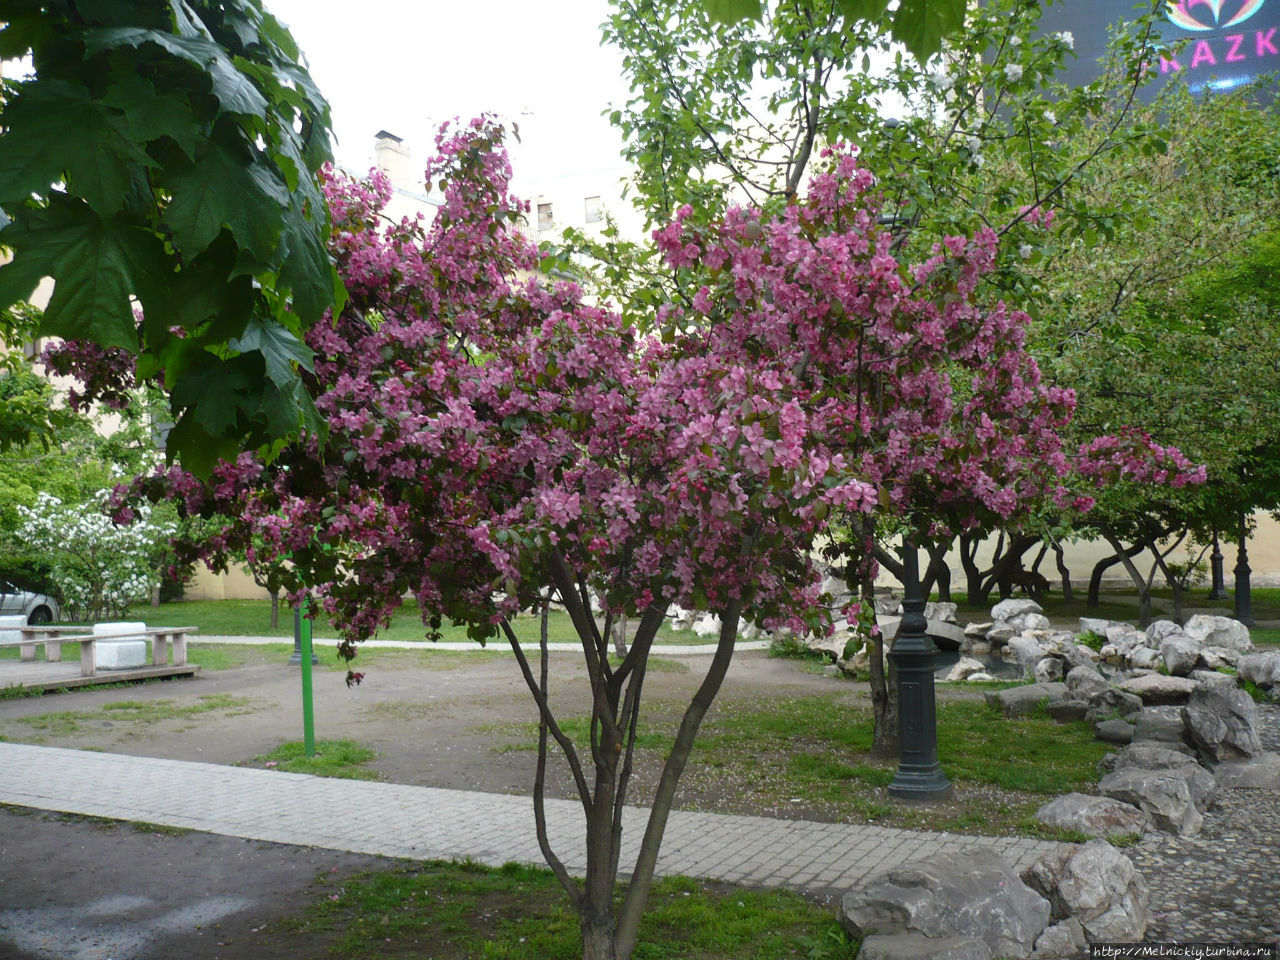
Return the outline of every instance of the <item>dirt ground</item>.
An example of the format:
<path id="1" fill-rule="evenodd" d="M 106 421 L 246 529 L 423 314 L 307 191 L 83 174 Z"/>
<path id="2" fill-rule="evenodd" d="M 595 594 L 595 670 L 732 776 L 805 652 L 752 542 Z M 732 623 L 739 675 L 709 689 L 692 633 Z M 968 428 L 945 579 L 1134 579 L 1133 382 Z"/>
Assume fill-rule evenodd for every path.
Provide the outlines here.
<path id="1" fill-rule="evenodd" d="M 174 834 L 16 809 L 0 810 L 0 960 L 268 960 L 321 957 L 327 946 L 321 942 L 300 943 L 271 927 L 270 920 L 295 912 L 325 893 L 325 883 L 386 864 L 376 858 L 192 833 Z M 363 684 L 348 690 L 342 672 L 315 671 L 316 734 L 319 739 L 351 738 L 379 753 L 372 766 L 390 781 L 489 792 L 530 792 L 535 753 L 509 747 L 528 736 L 519 726 L 536 720 L 535 710 L 512 659 L 458 655 L 438 657 L 430 668 L 408 657 L 370 661 Z M 0 701 L 0 734 L 10 740 L 138 755 L 233 764 L 247 762 L 284 742 L 302 739 L 299 669 L 275 663 L 254 663 L 231 670 L 205 671 L 196 678 Z M 825 692 L 855 701 L 866 699 L 865 686 L 817 675 L 802 664 L 749 653 L 737 656 L 721 696 L 724 701 Z M 646 694 L 659 712 L 689 700 L 710 660 L 697 655 L 666 661 L 648 675 Z M 234 705 L 148 722 L 116 720 L 108 704 L 169 702 L 178 708 L 199 706 L 218 696 L 236 698 Z M 553 659 L 552 688 L 556 704 L 581 703 L 589 688 L 569 656 Z M 40 726 L 21 720 L 71 712 L 74 716 Z M 635 783 L 639 802 L 651 773 L 642 770 Z M 788 816 L 804 816 L 805 810 L 787 809 Z"/>

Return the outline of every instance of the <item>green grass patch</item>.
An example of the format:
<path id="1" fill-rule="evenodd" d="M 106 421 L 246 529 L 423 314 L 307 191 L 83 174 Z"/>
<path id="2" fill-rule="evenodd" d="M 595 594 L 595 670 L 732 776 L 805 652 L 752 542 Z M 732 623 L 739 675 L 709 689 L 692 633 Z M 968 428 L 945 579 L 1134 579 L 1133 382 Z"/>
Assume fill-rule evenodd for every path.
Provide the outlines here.
<path id="1" fill-rule="evenodd" d="M 483 957 L 510 960 L 576 960 L 581 957 L 578 921 L 554 876 L 546 869 L 510 864 L 495 870 L 470 863 L 432 862 L 351 879 L 300 916 L 282 922 L 289 932 L 328 938 L 333 955 L 351 959 L 429 956 L 446 960 Z M 691 958 L 698 960 L 770 960 L 791 955 L 821 960 L 852 958 L 856 949 L 835 923 L 830 912 L 786 891 L 760 892 L 674 877 L 656 881 L 640 931 L 636 959 Z"/>
<path id="2" fill-rule="evenodd" d="M 377 758 L 377 754 L 372 750 L 351 740 L 319 740 L 315 745 L 315 754 L 307 757 L 303 742 L 287 742 L 267 753 L 256 757 L 247 765 L 259 766 L 280 771 L 346 779 L 377 780 L 382 775 L 364 766 Z"/>
<path id="3" fill-rule="evenodd" d="M 190 719 L 209 712 L 222 711 L 228 715 L 249 712 L 254 702 L 251 698 L 237 697 L 225 694 L 211 694 L 198 697 L 195 701 L 183 703 L 168 699 L 140 701 L 126 700 L 110 702 L 93 711 L 63 711 L 18 718 L 11 722 L 24 725 L 39 734 L 41 738 L 65 736 L 82 732 L 87 729 L 112 727 L 125 723 L 149 725 L 165 721 Z"/>
<path id="4" fill-rule="evenodd" d="M 1251 628 L 1250 633 L 1251 638 L 1255 646 L 1265 649 L 1280 648 L 1280 629 L 1274 628 Z"/>

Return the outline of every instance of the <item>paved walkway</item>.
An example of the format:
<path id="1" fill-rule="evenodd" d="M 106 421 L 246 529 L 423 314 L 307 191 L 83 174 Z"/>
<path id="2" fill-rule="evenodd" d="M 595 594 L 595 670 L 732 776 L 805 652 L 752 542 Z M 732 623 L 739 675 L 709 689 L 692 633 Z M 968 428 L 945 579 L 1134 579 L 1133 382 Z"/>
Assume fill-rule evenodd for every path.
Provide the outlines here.
<path id="1" fill-rule="evenodd" d="M 409 859 L 474 859 L 493 866 L 512 861 L 543 863 L 535 837 L 531 798 L 373 782 L 333 779 L 255 769 L 0 742 L 0 802 L 69 813 L 147 822 L 245 838 Z M 1022 838 L 995 838 L 851 825 L 679 811 L 670 814 L 657 872 L 820 892 L 846 887 L 881 868 L 979 845 L 1002 853 L 1021 870 L 1056 844 Z M 575 801 L 547 801 L 550 841 L 571 871 L 580 875 L 585 868 L 583 812 Z M 634 863 L 647 809 L 629 807 L 624 818 L 623 864 Z"/>

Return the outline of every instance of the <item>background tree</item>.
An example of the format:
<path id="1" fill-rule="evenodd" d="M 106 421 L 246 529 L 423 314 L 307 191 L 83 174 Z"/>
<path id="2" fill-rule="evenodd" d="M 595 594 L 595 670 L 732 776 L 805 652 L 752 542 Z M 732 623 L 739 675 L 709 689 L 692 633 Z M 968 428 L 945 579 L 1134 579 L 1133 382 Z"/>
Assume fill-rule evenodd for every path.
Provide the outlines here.
<path id="1" fill-rule="evenodd" d="M 255 0 L 52 2 L 8 2 L 0 37 L 0 58 L 31 57 L 33 76 L 6 88 L 0 118 L 0 243 L 12 257 L 0 270 L 0 309 L 26 299 L 43 276 L 55 278 L 55 289 L 36 333 L 122 350 L 129 359 L 122 372 L 167 389 L 174 425 L 168 441 L 192 470 L 206 470 L 218 457 L 304 429 L 317 430 L 320 423 L 298 376 L 311 360 L 299 337 L 335 302 L 336 278 L 325 249 L 328 215 L 312 174 L 328 156 L 328 108 L 303 67 L 291 37 Z M 141 322 L 133 314 L 135 301 L 146 311 Z"/>

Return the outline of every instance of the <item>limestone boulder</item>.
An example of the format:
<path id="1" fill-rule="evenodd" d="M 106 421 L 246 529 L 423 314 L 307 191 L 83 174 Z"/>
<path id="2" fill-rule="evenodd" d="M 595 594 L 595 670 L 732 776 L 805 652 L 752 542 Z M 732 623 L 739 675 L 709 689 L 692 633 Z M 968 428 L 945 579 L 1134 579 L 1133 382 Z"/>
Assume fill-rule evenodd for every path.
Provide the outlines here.
<path id="1" fill-rule="evenodd" d="M 1225 761 L 1214 766 L 1213 773 L 1219 787 L 1225 789 L 1254 789 L 1280 791 L 1280 754 L 1268 752 L 1249 759 Z"/>
<path id="2" fill-rule="evenodd" d="M 957 623 L 957 607 L 956 603 L 940 601 L 936 602 L 926 603 L 925 610 L 926 619 L 935 620 L 951 623 Z"/>
<path id="3" fill-rule="evenodd" d="M 1219 686 L 1233 690 L 1237 684 L 1236 676 L 1202 668 L 1191 671 L 1189 678 L 1203 686 Z"/>
<path id="4" fill-rule="evenodd" d="M 993 682 L 997 678 L 986 672 L 981 672 L 970 675 L 966 678 L 966 682 L 972 683 Z"/>
<path id="5" fill-rule="evenodd" d="M 1090 942 L 1139 941 L 1143 939 L 1149 919 L 1149 894 L 1147 886 L 1128 857 L 1105 840 L 1096 839 L 1076 848 L 1063 865 L 1051 903 L 1053 913 L 1077 919 L 1082 925 L 1086 939 Z"/>
<path id="6" fill-rule="evenodd" d="M 1158 674 L 1148 674 L 1141 676 L 1136 676 L 1122 682 L 1119 687 L 1122 691 L 1134 694 L 1140 697 L 1144 705 L 1182 704 L 1186 703 L 1191 694 L 1199 685 L 1185 677 L 1169 676 Z"/>
<path id="7" fill-rule="evenodd" d="M 1047 656 L 1037 661 L 1033 669 L 1033 675 L 1036 682 L 1041 683 L 1047 683 L 1061 681 L 1064 675 L 1064 665 L 1062 660 L 1054 656 Z"/>
<path id="8" fill-rule="evenodd" d="M 1022 672 L 1022 676 L 1028 678 L 1033 677 L 1036 664 L 1048 654 L 1044 647 L 1034 638 L 1021 634 L 1010 639 L 1003 648 L 1001 654 L 1005 660 L 1017 663 Z"/>
<path id="9" fill-rule="evenodd" d="M 1280 687 L 1280 651 L 1272 650 L 1243 656 L 1237 662 L 1238 677 L 1242 681 L 1250 681 L 1261 687 L 1267 688 Z"/>
<path id="10" fill-rule="evenodd" d="M 987 632 L 985 639 L 994 647 L 998 647 L 1002 646 L 1021 632 L 1018 629 L 1007 623 L 998 621 L 993 624 Z"/>
<path id="11" fill-rule="evenodd" d="M 1166 638 L 1177 636 L 1186 636 L 1181 626 L 1169 620 L 1161 619 L 1153 621 L 1145 628 L 1144 632 L 1151 642 L 1152 646 L 1159 647 Z"/>
<path id="12" fill-rule="evenodd" d="M 1137 696 L 1108 685 L 1103 689 L 1088 694 L 1089 710 L 1087 717 L 1090 721 L 1104 720 L 1116 717 L 1127 719 L 1139 713 L 1143 708 L 1142 700 Z"/>
<path id="13" fill-rule="evenodd" d="M 839 914 L 841 924 L 853 937 L 863 939 L 873 934 L 888 935 L 915 933 L 930 937 L 957 937 L 981 940 L 995 957 L 1026 957 L 1049 922 L 1050 902 L 1023 883 L 1004 859 L 991 851 L 977 849 L 958 853 L 941 854 L 926 862 L 911 862 L 874 875 L 842 897 Z"/>
<path id="14" fill-rule="evenodd" d="M 1050 701 L 1045 706 L 1045 712 L 1053 719 L 1061 723 L 1086 720 L 1088 710 L 1088 702 L 1081 700 L 1071 699 L 1056 701 Z"/>
<path id="15" fill-rule="evenodd" d="M 1036 601 L 1029 599 L 1007 599 L 999 602 L 992 609 L 991 614 L 993 621 L 1011 621 L 1014 617 L 1031 613 L 1038 614 L 1043 614 L 1043 609 Z"/>
<path id="16" fill-rule="evenodd" d="M 1133 767 L 1150 770 L 1175 769 L 1190 765 L 1196 765 L 1197 761 L 1187 747 L 1139 741 L 1130 744 L 1121 749 L 1102 758 L 1097 765 L 1100 772 L 1105 773 L 1128 767 Z"/>
<path id="17" fill-rule="evenodd" d="M 1142 832 L 1147 826 L 1147 815 L 1136 806 L 1109 797 L 1070 793 L 1058 797 L 1039 808 L 1035 815 L 1036 819 L 1050 828 L 1080 832 L 1092 837 L 1122 836 Z"/>
<path id="18" fill-rule="evenodd" d="M 1146 647 L 1137 647 L 1128 652 L 1125 659 L 1130 667 L 1137 670 L 1156 671 L 1163 662 L 1159 651 Z"/>
<path id="19" fill-rule="evenodd" d="M 1035 683 L 992 692 L 986 695 L 987 702 L 998 707 L 1004 717 L 1011 717 L 1026 715 L 1034 712 L 1043 704 L 1067 699 L 1067 689 L 1065 683 Z"/>
<path id="20" fill-rule="evenodd" d="M 1243 655 L 1238 651 L 1229 648 L 1217 646 L 1204 646 L 1201 650 L 1200 665 L 1206 669 L 1213 670 L 1219 670 L 1225 668 L 1235 669 L 1240 659 Z"/>
<path id="21" fill-rule="evenodd" d="M 1148 817 L 1152 825 L 1161 830 L 1181 836 L 1191 836 L 1199 833 L 1203 825 L 1203 818 L 1194 801 L 1187 778 L 1181 775 L 1179 770 L 1146 770 L 1136 767 L 1126 767 L 1106 775 L 1098 784 L 1099 792 L 1104 795 L 1139 807 Z"/>
<path id="22" fill-rule="evenodd" d="M 1213 762 L 1252 758 L 1262 753 L 1262 745 L 1258 734 L 1256 705 L 1247 693 L 1233 686 L 1203 685 L 1197 687 L 1181 711 L 1181 717 L 1192 740 L 1204 755 Z"/>
<path id="23" fill-rule="evenodd" d="M 1103 619 L 1082 617 L 1079 618 L 1078 631 L 1079 635 L 1088 634 L 1092 634 L 1101 637 L 1106 637 L 1110 621 Z"/>
<path id="24" fill-rule="evenodd" d="M 975 622 L 965 625 L 964 630 L 965 637 L 971 639 L 985 639 L 989 630 L 995 625 L 991 622 Z"/>
<path id="25" fill-rule="evenodd" d="M 1163 639 L 1160 644 L 1159 655 L 1168 673 L 1174 676 L 1186 677 L 1194 670 L 1200 661 L 1202 645 L 1189 637 L 1174 634 Z"/>
<path id="26" fill-rule="evenodd" d="M 1021 632 L 1038 631 L 1048 631 L 1051 627 L 1050 621 L 1043 614 L 1035 612 L 1029 612 L 1014 616 L 1006 622 Z"/>
<path id="27" fill-rule="evenodd" d="M 1071 960 L 1088 954 L 1087 941 L 1083 927 L 1079 921 L 1074 918 L 1049 925 L 1037 940 L 1029 960 Z"/>
<path id="28" fill-rule="evenodd" d="M 1185 723 L 1179 714 L 1170 714 L 1154 708 L 1145 708 L 1134 718 L 1135 728 L 1134 741 L 1153 741 L 1168 745 L 1189 743 L 1186 732 Z"/>
<path id="29" fill-rule="evenodd" d="M 1243 653 L 1253 652 L 1254 648 L 1247 626 L 1237 620 L 1226 617 L 1202 614 L 1197 614 L 1189 618 L 1183 628 L 1185 633 L 1205 646 L 1221 646 Z"/>
<path id="30" fill-rule="evenodd" d="M 1134 726 L 1121 719 L 1096 720 L 1093 727 L 1095 736 L 1104 742 L 1120 744 L 1128 744 L 1132 742 L 1134 735 Z"/>
<path id="31" fill-rule="evenodd" d="M 983 663 L 973 658 L 962 656 L 951 668 L 943 679 L 947 682 L 955 682 L 964 680 L 975 674 L 986 671 Z"/>
<path id="32" fill-rule="evenodd" d="M 1080 665 L 1071 668 L 1066 675 L 1064 682 L 1072 695 L 1082 696 L 1087 699 L 1094 694 L 1099 694 L 1111 687 L 1093 665 Z"/>

